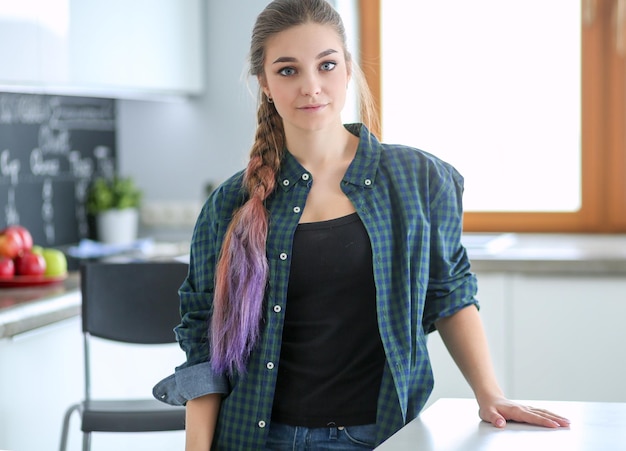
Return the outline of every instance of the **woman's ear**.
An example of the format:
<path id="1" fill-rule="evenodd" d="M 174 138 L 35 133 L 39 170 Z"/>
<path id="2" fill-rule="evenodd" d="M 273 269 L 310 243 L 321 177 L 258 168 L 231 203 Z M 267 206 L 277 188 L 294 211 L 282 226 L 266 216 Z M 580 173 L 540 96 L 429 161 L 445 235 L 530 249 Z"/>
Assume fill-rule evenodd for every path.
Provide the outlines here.
<path id="1" fill-rule="evenodd" d="M 270 92 L 268 87 L 264 76 L 262 75 L 258 75 L 257 78 L 259 85 L 263 91 L 263 92 L 267 97 L 271 97 Z"/>

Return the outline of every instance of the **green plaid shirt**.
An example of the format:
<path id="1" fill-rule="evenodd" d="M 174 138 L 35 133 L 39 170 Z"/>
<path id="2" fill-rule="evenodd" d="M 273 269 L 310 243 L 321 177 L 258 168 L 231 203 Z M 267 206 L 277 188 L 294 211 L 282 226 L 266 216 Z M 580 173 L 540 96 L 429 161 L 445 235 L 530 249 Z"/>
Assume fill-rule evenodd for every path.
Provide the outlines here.
<path id="1" fill-rule="evenodd" d="M 435 320 L 450 315 L 468 305 L 475 304 L 476 282 L 465 250 L 461 244 L 463 179 L 453 167 L 425 152 L 404 146 L 381 144 L 362 124 L 352 124 L 345 127 L 360 138 L 358 150 L 341 183 L 341 188 L 352 202 L 370 237 L 377 298 L 378 323 L 386 357 L 386 361 L 379 395 L 377 418 L 379 444 L 419 414 L 432 391 L 433 379 L 426 344 L 426 335 L 435 329 Z M 273 396 L 279 362 L 293 236 L 313 180 L 311 174 L 286 152 L 276 189 L 267 202 L 270 218 L 267 251 L 270 271 L 262 335 L 250 359 L 246 376 L 227 378 L 210 373 L 207 327 L 211 313 L 214 270 L 223 237 L 233 212 L 246 198 L 241 188 L 242 172 L 237 174 L 223 184 L 210 196 L 199 217 L 192 240 L 189 275 L 180 290 L 182 322 L 175 330 L 188 361 L 176 369 L 176 373 L 155 387 L 155 396 L 165 402 L 182 405 L 189 399 L 212 392 L 224 392 L 216 434 L 216 448 L 222 450 L 254 450 L 263 449 L 271 418 Z"/>

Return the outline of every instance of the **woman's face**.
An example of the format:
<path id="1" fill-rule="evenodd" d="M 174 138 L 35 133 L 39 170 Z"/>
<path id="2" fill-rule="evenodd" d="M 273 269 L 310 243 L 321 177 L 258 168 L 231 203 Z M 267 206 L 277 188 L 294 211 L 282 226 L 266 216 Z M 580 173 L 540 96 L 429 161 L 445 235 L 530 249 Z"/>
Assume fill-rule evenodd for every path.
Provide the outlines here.
<path id="1" fill-rule="evenodd" d="M 259 80 L 265 94 L 272 99 L 278 112 L 282 118 L 286 132 L 291 128 L 306 131 L 322 130 L 329 125 L 341 124 L 341 111 L 345 103 L 347 87 L 350 77 L 350 69 L 345 57 L 341 40 L 332 27 L 311 23 L 290 28 L 270 38 L 266 44 L 265 53 L 264 74 Z"/>

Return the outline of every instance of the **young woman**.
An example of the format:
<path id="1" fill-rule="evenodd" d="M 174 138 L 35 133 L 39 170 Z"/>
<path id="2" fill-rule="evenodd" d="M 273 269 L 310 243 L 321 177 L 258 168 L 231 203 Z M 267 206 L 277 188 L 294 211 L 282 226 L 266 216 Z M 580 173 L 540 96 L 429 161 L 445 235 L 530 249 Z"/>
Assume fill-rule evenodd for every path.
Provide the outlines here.
<path id="1" fill-rule="evenodd" d="M 324 0 L 275 0 L 259 15 L 252 36 L 250 56 L 251 74 L 259 79 L 260 91 L 257 132 L 246 170 L 236 174 L 210 195 L 198 219 L 191 246 L 189 275 L 180 290 L 182 321 L 175 331 L 188 360 L 171 376 L 155 386 L 155 397 L 171 404 L 187 404 L 186 450 L 337 449 L 371 449 L 418 415 L 432 390 L 433 383 L 425 335 L 437 329 L 475 393 L 483 420 L 503 428 L 507 419 L 551 427 L 568 426 L 568 420 L 549 412 L 518 405 L 505 398 L 495 378 L 475 299 L 476 281 L 460 239 L 462 228 L 462 177 L 449 165 L 427 153 L 403 146 L 382 144 L 361 124 L 344 125 L 341 120 L 348 84 L 360 75 L 346 48 L 345 34 L 339 14 Z"/>

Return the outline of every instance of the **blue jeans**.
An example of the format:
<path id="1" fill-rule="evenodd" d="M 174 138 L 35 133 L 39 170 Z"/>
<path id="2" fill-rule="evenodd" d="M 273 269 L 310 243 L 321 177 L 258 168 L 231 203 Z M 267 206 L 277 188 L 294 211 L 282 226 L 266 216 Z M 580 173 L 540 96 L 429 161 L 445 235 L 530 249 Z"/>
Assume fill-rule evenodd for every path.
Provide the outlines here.
<path id="1" fill-rule="evenodd" d="M 293 426 L 272 422 L 270 426 L 269 435 L 266 444 L 265 451 L 332 451 L 370 450 L 374 448 L 376 433 L 376 424 L 341 427 L 333 427 L 311 428 Z"/>

